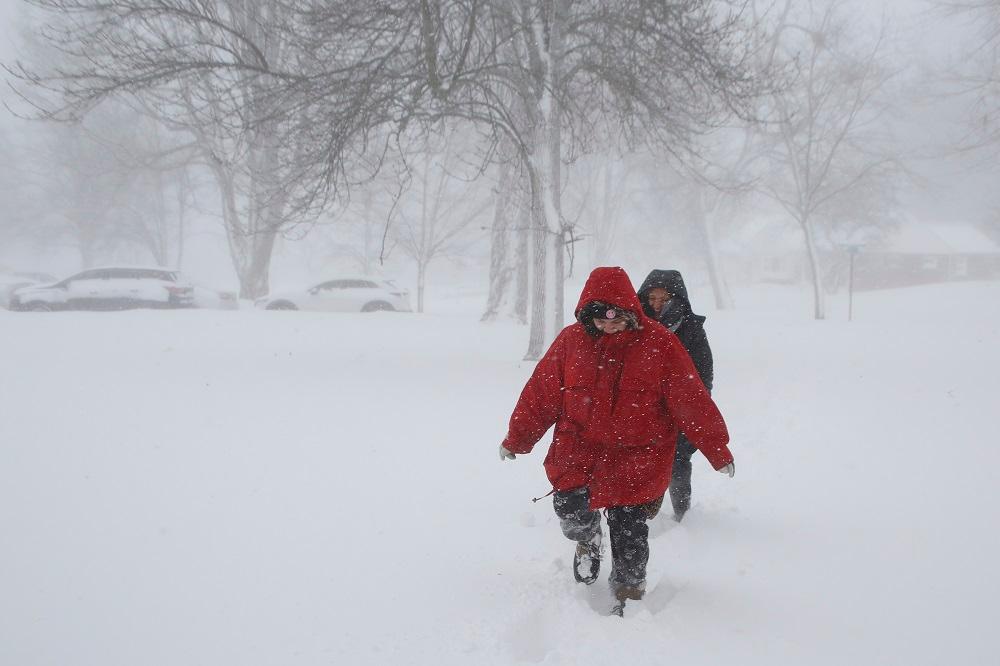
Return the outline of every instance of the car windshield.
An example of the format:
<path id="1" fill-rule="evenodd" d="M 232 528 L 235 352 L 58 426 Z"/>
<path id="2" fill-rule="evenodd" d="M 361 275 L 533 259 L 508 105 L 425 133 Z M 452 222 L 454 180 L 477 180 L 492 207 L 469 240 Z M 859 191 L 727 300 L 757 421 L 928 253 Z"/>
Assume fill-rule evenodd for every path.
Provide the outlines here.
<path id="1" fill-rule="evenodd" d="M 149 270 L 147 271 L 137 271 L 135 277 L 141 279 L 151 279 L 169 282 L 176 282 L 179 275 L 175 272 L 159 270 Z"/>

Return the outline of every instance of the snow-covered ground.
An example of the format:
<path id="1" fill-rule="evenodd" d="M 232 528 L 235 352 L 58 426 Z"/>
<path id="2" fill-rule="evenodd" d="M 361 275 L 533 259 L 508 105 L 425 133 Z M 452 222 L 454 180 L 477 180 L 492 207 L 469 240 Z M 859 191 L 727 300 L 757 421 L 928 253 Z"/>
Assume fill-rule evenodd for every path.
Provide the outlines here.
<path id="1" fill-rule="evenodd" d="M 572 582 L 571 544 L 562 538 L 549 501 L 529 501 L 549 490 L 541 468 L 546 439 L 533 455 L 503 464 L 495 452 L 518 392 L 533 365 L 521 361 L 527 331 L 511 324 L 478 324 L 479 297 L 452 301 L 427 315 L 240 312 L 0 313 L 0 665 L 11 666 L 470 664 L 996 664 L 996 603 L 1000 600 L 997 406 L 1000 390 L 1000 283 L 939 286 L 859 295 L 849 325 L 837 300 L 830 321 L 811 322 L 805 294 L 780 288 L 744 290 L 733 312 L 712 312 L 696 290 L 716 357 L 717 399 L 731 427 L 738 474 L 730 481 L 696 456 L 695 505 L 681 526 L 662 516 L 654 523 L 647 599 L 628 603 L 625 620 L 610 616 L 605 580 L 586 588 Z"/>

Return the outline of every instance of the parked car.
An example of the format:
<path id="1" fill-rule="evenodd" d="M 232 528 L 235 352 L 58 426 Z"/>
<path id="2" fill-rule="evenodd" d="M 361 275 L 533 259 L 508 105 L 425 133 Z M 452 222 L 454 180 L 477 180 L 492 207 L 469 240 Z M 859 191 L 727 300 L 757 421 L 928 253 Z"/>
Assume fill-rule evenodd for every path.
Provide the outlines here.
<path id="1" fill-rule="evenodd" d="M 172 308 L 193 307 L 194 286 L 176 270 L 160 268 L 106 267 L 82 271 L 61 281 L 50 284 L 22 287 L 14 291 L 10 299 L 10 309 L 25 311 L 75 310 L 117 310 L 133 308 Z"/>
<path id="2" fill-rule="evenodd" d="M 299 310 L 353 312 L 398 311 L 407 312 L 411 311 L 408 291 L 399 287 L 390 280 L 363 277 L 359 278 L 341 278 L 326 281 L 304 290 L 271 294 L 255 301 L 255 307 L 271 310 Z"/>
<path id="3" fill-rule="evenodd" d="M 14 272 L 10 273 L 0 273 L 0 307 L 8 308 L 11 294 L 17 289 L 26 286 L 49 283 L 57 281 L 55 277 L 44 273 L 20 272 Z"/>
<path id="4" fill-rule="evenodd" d="M 237 293 L 232 291 L 223 291 L 217 290 L 197 284 L 194 287 L 193 303 L 196 308 L 210 309 L 233 310 L 239 309 L 239 302 Z"/>

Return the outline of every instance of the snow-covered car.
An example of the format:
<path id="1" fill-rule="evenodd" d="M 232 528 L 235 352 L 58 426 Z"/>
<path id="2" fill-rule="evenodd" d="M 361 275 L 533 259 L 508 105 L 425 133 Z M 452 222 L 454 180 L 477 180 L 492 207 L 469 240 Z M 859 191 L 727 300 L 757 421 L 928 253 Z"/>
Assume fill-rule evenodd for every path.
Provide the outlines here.
<path id="1" fill-rule="evenodd" d="M 408 291 L 399 287 L 391 280 L 362 277 L 358 278 L 340 278 L 322 282 L 305 290 L 276 293 L 256 300 L 255 307 L 271 310 L 297 310 L 351 312 L 395 311 L 410 312 L 411 308 Z"/>
<path id="2" fill-rule="evenodd" d="M 239 302 L 237 293 L 232 291 L 222 291 L 203 286 L 204 285 L 194 284 L 193 307 L 207 309 L 234 310 L 239 309 Z"/>
<path id="3" fill-rule="evenodd" d="M 107 267 L 86 270 L 52 284 L 21 287 L 12 293 L 9 306 L 11 310 L 30 311 L 73 310 L 117 310 L 135 308 L 180 308 L 193 306 L 194 286 L 176 270 L 160 268 L 128 267 Z"/>
<path id="4" fill-rule="evenodd" d="M 0 307 L 8 308 L 11 294 L 17 289 L 27 286 L 38 284 L 50 283 L 56 281 L 55 277 L 42 273 L 18 272 L 11 273 L 0 273 Z"/>

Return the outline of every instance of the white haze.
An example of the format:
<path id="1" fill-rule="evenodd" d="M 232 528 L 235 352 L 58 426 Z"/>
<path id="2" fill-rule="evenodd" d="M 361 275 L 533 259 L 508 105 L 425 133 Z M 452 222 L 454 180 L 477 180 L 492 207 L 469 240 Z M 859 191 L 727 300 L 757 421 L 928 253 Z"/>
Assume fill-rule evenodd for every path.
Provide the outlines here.
<path id="1" fill-rule="evenodd" d="M 997 663 L 991 625 L 1000 592 L 995 404 L 1000 394 L 1000 279 L 944 280 L 847 294 L 844 253 L 832 251 L 840 280 L 830 285 L 826 321 L 813 320 L 811 285 L 799 271 L 803 232 L 778 206 L 751 195 L 739 224 L 721 225 L 717 244 L 735 307 L 718 308 L 706 263 L 675 180 L 650 181 L 661 165 L 636 160 L 611 210 L 616 236 L 602 256 L 595 248 L 599 164 L 625 165 L 603 155 L 580 158 L 564 208 L 583 228 L 566 285 L 566 322 L 588 272 L 597 264 L 624 266 L 636 287 L 651 268 L 682 269 L 716 354 L 716 398 L 732 432 L 737 477 L 725 480 L 695 455 L 695 507 L 680 526 L 663 516 L 653 525 L 648 598 L 628 605 L 625 619 L 607 616 L 606 570 L 593 588 L 572 583 L 570 543 L 562 538 L 549 501 L 529 502 L 549 489 L 541 465 L 548 439 L 511 464 L 496 460 L 511 408 L 534 364 L 523 360 L 529 328 L 506 315 L 482 324 L 489 286 L 491 206 L 429 265 L 425 313 L 262 312 L 245 298 L 238 311 L 0 312 L 0 666 L 471 664 L 961 664 Z M 903 140 L 906 172 L 892 201 L 854 212 L 897 224 L 879 241 L 891 246 L 894 231 L 975 227 L 985 244 L 964 252 L 1000 255 L 996 150 L 955 152 L 968 136 L 968 99 L 935 77 L 968 67 L 966 46 L 980 38 L 976 23 L 943 16 L 930 1 L 873 1 L 853 4 L 873 30 L 884 14 L 892 23 L 891 59 L 903 67 L 891 127 Z M 366 273 L 394 278 L 416 299 L 417 265 L 391 236 L 380 259 L 387 206 L 367 208 L 360 194 L 277 242 L 269 276 L 272 291 L 304 287 L 337 275 Z M 0 273 L 41 270 L 61 278 L 86 267 L 79 248 L 64 234 L 47 239 L 33 232 L 55 208 L 19 178 L 67 166 L 37 159 L 48 125 L 1 112 L 0 122 L 0 249 Z M 205 286 L 240 289 L 211 186 L 200 184 L 179 267 Z M 0 62 L 26 55 L 15 44 L 33 29 L 20 1 L 0 0 Z M 466 192 L 435 201 L 446 211 L 490 198 L 497 178 L 490 170 Z M 97 256 L 92 264 L 156 264 L 139 243 L 121 243 Z M 24 113 L 23 103 L 5 85 L 0 100 Z M 396 212 L 395 225 L 421 208 L 411 199 Z"/>
<path id="2" fill-rule="evenodd" d="M 945 17 L 935 3 L 916 0 L 848 3 L 851 10 L 866 18 L 867 28 L 874 31 L 883 16 L 890 22 L 888 54 L 894 67 L 899 67 L 903 90 L 916 93 L 903 99 L 891 115 L 897 122 L 892 130 L 904 138 L 906 176 L 898 180 L 893 215 L 911 224 L 991 224 L 999 201 L 991 184 L 996 176 L 992 150 L 955 154 L 953 144 L 967 138 L 968 98 L 942 95 L 929 76 L 942 74 L 962 64 L 963 47 L 979 38 L 978 24 L 967 19 Z M 298 229 L 288 240 L 280 239 L 273 258 L 271 281 L 274 289 L 304 286 L 334 273 L 375 271 L 393 277 L 410 288 L 416 288 L 415 264 L 391 247 L 383 258 L 378 242 L 370 252 L 366 266 L 329 248 L 358 245 L 358 237 L 337 226 L 339 210 L 335 209 L 301 241 Z M 208 194 L 201 203 L 200 218 L 192 222 L 182 267 L 203 282 L 222 288 L 237 289 L 239 285 L 230 260 L 217 208 Z M 638 243 L 626 236 L 618 239 L 613 253 L 601 263 L 628 265 L 675 265 L 688 270 L 695 281 L 705 281 L 704 266 L 684 240 L 676 238 L 671 225 L 683 225 L 683 211 L 678 211 L 666 234 L 672 237 L 651 246 L 647 241 Z M 429 270 L 429 289 L 463 280 L 480 287 L 487 277 L 483 267 L 489 251 L 487 221 L 466 234 L 463 250 L 435 259 Z M 62 276 L 83 268 L 79 255 L 72 246 L 62 241 L 54 244 L 9 242 L 0 248 L 0 270 L 39 270 Z M 0 2 L 0 60 L 8 63 L 27 56 L 23 48 L 16 45 L 24 34 L 32 34 L 27 8 L 15 0 Z M 627 228 L 629 219 L 644 228 L 654 229 L 664 204 L 640 196 L 627 201 L 619 213 L 619 226 Z M 5 134 L 8 144 L 34 152 L 33 138 L 43 131 L 39 123 L 1 113 L 0 138 Z M 100 263 L 152 264 L 150 255 L 139 247 L 101 257 Z M 592 266 L 591 248 L 585 239 L 577 245 L 578 272 Z M 23 115 L 31 112 L 6 85 L 0 98 Z M 780 220 L 790 247 L 798 244 L 801 232 L 790 219 Z M 383 209 L 368 217 L 379 234 L 385 218 Z M 30 168 L 44 170 L 44 165 L 32 164 Z M 773 221 L 782 215 L 766 214 Z"/>

